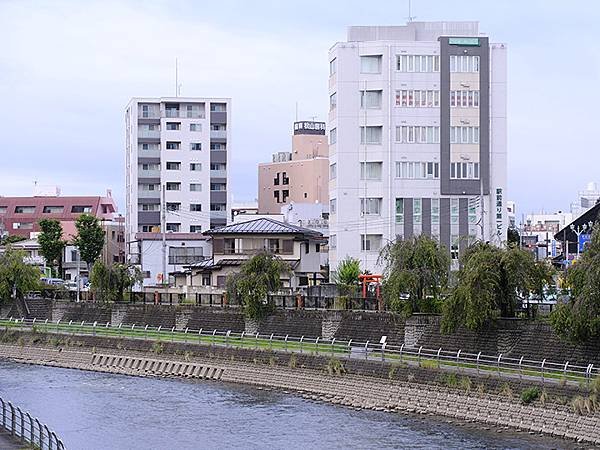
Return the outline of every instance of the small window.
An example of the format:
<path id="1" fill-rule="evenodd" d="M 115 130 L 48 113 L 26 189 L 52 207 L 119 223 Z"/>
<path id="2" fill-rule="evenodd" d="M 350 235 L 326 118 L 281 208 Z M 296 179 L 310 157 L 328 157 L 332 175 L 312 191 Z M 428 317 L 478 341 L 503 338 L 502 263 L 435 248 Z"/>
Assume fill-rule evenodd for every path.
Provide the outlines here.
<path id="1" fill-rule="evenodd" d="M 202 210 L 202 205 L 200 204 L 190 204 L 190 211 L 193 212 L 201 212 Z"/>
<path id="2" fill-rule="evenodd" d="M 166 231 L 169 232 L 179 232 L 181 227 L 181 224 L 179 223 L 167 223 L 166 226 Z"/>
<path id="3" fill-rule="evenodd" d="M 172 131 L 180 130 L 181 125 L 180 122 L 167 122 L 166 125 L 166 129 Z"/>
<path id="4" fill-rule="evenodd" d="M 202 146 L 201 143 L 190 143 L 190 150 L 193 151 L 198 151 L 202 150 Z"/>
<path id="5" fill-rule="evenodd" d="M 330 76 L 335 74 L 337 69 L 336 65 L 337 61 L 335 57 L 334 59 L 330 61 L 330 67 L 329 65 L 330 71 Z"/>
<path id="6" fill-rule="evenodd" d="M 167 141 L 166 144 L 166 149 L 169 150 L 179 150 L 181 146 L 181 142 L 169 141 Z"/>
<path id="7" fill-rule="evenodd" d="M 210 150 L 226 150 L 226 144 L 224 143 L 212 143 L 211 141 L 210 146 Z"/>
<path id="8" fill-rule="evenodd" d="M 330 166 L 330 180 L 336 179 L 337 175 L 337 165 L 336 163 L 332 163 Z"/>
<path id="9" fill-rule="evenodd" d="M 330 111 L 334 110 L 337 106 L 337 95 L 338 94 L 334 93 L 330 95 Z"/>
<path id="10" fill-rule="evenodd" d="M 62 206 L 44 206 L 43 211 L 43 213 L 53 214 L 62 213 L 64 212 L 64 207 Z"/>
<path id="11" fill-rule="evenodd" d="M 337 199 L 335 198 L 329 200 L 330 214 L 336 214 L 337 204 Z"/>
<path id="12" fill-rule="evenodd" d="M 226 185 L 226 183 L 210 183 L 210 190 L 213 191 L 225 191 L 227 190 Z"/>
<path id="13" fill-rule="evenodd" d="M 180 211 L 181 209 L 181 203 L 175 203 L 167 202 L 166 207 L 168 212 L 169 211 Z"/>
<path id="14" fill-rule="evenodd" d="M 201 132 L 202 130 L 202 124 L 200 123 L 190 123 L 190 131 L 193 132 Z"/>
<path id="15" fill-rule="evenodd" d="M 76 205 L 71 207 L 71 213 L 91 213 L 92 211 L 92 206 L 86 206 Z"/>
<path id="16" fill-rule="evenodd" d="M 277 203 L 280 203 L 280 191 L 278 190 L 276 190 L 272 193 L 274 193 L 274 197 Z"/>
<path id="17" fill-rule="evenodd" d="M 201 163 L 190 163 L 190 171 L 201 171 L 202 165 Z"/>
<path id="18" fill-rule="evenodd" d="M 33 229 L 33 222 L 13 222 L 13 229 Z"/>
<path id="19" fill-rule="evenodd" d="M 369 144 L 380 145 L 382 142 L 382 126 L 368 126 L 364 127 L 360 127 L 361 137 L 361 144 Z"/>
<path id="20" fill-rule="evenodd" d="M 200 192 L 202 189 L 202 185 L 198 183 L 191 183 L 190 186 L 189 190 L 192 192 Z"/>
<path id="21" fill-rule="evenodd" d="M 331 145 L 336 144 L 337 140 L 337 130 L 338 129 L 334 128 L 330 130 L 330 135 L 329 144 Z"/>
<path id="22" fill-rule="evenodd" d="M 371 55 L 367 56 L 360 56 L 361 68 L 361 73 L 370 73 L 374 74 L 381 73 L 382 55 Z"/>
<path id="23" fill-rule="evenodd" d="M 213 112 L 226 112 L 226 104 L 224 103 L 211 103 L 210 107 L 210 111 Z"/>
<path id="24" fill-rule="evenodd" d="M 181 183 L 177 182 L 167 182 L 166 185 L 166 190 L 169 191 L 180 191 L 181 189 Z"/>
<path id="25" fill-rule="evenodd" d="M 190 225 L 190 232 L 193 233 L 198 233 L 202 232 L 202 226 L 200 225 Z"/>
<path id="26" fill-rule="evenodd" d="M 31 214 L 35 213 L 35 206 L 16 206 L 15 209 L 15 213 L 18 214 Z"/>
<path id="27" fill-rule="evenodd" d="M 166 162 L 166 170 L 180 170 L 181 168 L 181 162 Z"/>
<path id="28" fill-rule="evenodd" d="M 7 211 L 7 206 L 0 206 L 0 214 L 5 214 Z"/>

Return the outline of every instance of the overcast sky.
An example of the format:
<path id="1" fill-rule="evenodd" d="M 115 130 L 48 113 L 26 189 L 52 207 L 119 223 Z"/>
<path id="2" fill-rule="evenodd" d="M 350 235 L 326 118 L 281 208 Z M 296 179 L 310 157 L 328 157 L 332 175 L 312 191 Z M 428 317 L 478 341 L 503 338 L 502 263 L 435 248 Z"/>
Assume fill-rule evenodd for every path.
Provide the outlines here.
<path id="1" fill-rule="evenodd" d="M 231 183 L 235 202 L 255 199 L 258 162 L 270 160 L 271 153 L 288 149 L 297 101 L 301 120 L 313 117 L 325 121 L 327 108 L 328 50 L 335 42 L 344 40 L 347 25 L 400 25 L 406 22 L 408 0 L 380 1 L 374 0 L 232 1 L 48 1 L 0 0 L 0 195 L 32 195 L 34 180 L 43 185 L 59 185 L 64 195 L 96 195 L 112 189 L 120 211 L 124 211 L 124 108 L 131 96 L 172 96 L 174 92 L 174 59 L 179 57 L 183 96 L 231 97 L 233 102 Z M 565 209 L 588 181 L 600 181 L 600 148 L 598 141 L 600 90 L 600 1 L 545 1 L 412 0 L 412 14 L 419 21 L 454 20 L 477 20 L 493 42 L 508 43 L 508 106 L 509 198 L 517 201 L 518 212 Z"/>

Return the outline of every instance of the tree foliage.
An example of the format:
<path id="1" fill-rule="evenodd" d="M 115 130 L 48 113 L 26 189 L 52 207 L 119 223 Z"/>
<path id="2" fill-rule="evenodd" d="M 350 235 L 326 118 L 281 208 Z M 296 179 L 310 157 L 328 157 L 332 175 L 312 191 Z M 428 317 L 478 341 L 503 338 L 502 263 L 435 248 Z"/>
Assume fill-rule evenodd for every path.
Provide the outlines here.
<path id="1" fill-rule="evenodd" d="M 337 285 L 339 290 L 342 295 L 347 295 L 351 294 L 353 289 L 357 288 L 359 281 L 359 275 L 361 274 L 360 261 L 355 258 L 348 257 L 339 262 L 336 270 L 333 275 L 333 282 Z"/>
<path id="2" fill-rule="evenodd" d="M 276 291 L 282 287 L 281 274 L 289 270 L 289 265 L 279 258 L 267 253 L 261 253 L 254 256 L 242 264 L 238 273 L 229 276 L 227 280 L 227 289 L 229 297 L 237 297 L 241 298 L 244 309 L 248 317 L 255 318 L 259 318 L 269 313 L 271 308 L 267 301 L 267 297 L 268 293 Z"/>
<path id="3" fill-rule="evenodd" d="M 10 298 L 22 298 L 28 292 L 38 288 L 41 272 L 33 266 L 27 264 L 22 260 L 27 256 L 25 252 L 15 250 L 8 246 L 0 256 L 0 301 Z"/>
<path id="4" fill-rule="evenodd" d="M 96 261 L 93 266 L 90 275 L 90 282 L 92 291 L 96 298 L 106 302 L 124 301 L 124 292 L 143 280 L 143 274 L 137 266 L 131 266 L 123 264 L 114 264 L 110 266 L 106 266 L 102 261 Z"/>
<path id="5" fill-rule="evenodd" d="M 99 221 L 95 216 L 88 214 L 81 214 L 76 220 L 75 225 L 77 229 L 77 235 L 72 243 L 79 248 L 81 259 L 87 263 L 90 268 L 101 254 L 104 244 L 105 233 Z"/>
<path id="6" fill-rule="evenodd" d="M 14 243 L 21 242 L 27 240 L 27 238 L 19 235 L 8 235 L 0 240 L 0 245 L 8 245 Z"/>
<path id="7" fill-rule="evenodd" d="M 512 246 L 519 246 L 520 242 L 520 235 L 519 230 L 518 230 L 514 227 L 509 227 L 507 231 L 507 245 Z"/>
<path id="8" fill-rule="evenodd" d="M 575 342 L 582 342 L 594 337 L 600 336 L 600 224 L 596 224 L 593 231 L 590 244 L 577 262 L 568 270 L 566 279 L 568 285 L 571 289 L 571 299 L 569 303 L 558 305 L 549 318 L 556 332 L 561 336 Z"/>
<path id="9" fill-rule="evenodd" d="M 43 219 L 39 221 L 41 232 L 38 237 L 38 242 L 40 245 L 40 253 L 46 260 L 47 264 L 51 266 L 53 269 L 58 266 L 58 273 L 61 277 L 62 269 L 62 261 L 63 253 L 66 243 L 62 238 L 63 231 L 60 222 L 54 219 Z"/>
<path id="10" fill-rule="evenodd" d="M 461 259 L 461 267 L 459 271 L 457 284 L 444 304 L 443 310 L 442 329 L 446 332 L 451 332 L 462 325 L 472 330 L 482 329 L 495 317 L 515 317 L 517 307 L 523 298 L 528 298 L 531 294 L 544 295 L 544 287 L 552 282 L 554 270 L 547 262 L 535 262 L 533 255 L 516 247 L 500 248 L 487 243 L 476 242 L 467 249 Z"/>
<path id="11" fill-rule="evenodd" d="M 406 240 L 401 240 L 388 244 L 382 251 L 378 260 L 384 267 L 383 292 L 385 301 L 392 309 L 405 315 L 409 315 L 414 312 L 432 312 L 433 305 L 447 287 L 450 259 L 447 249 L 441 245 L 435 240 L 425 235 L 419 235 Z"/>

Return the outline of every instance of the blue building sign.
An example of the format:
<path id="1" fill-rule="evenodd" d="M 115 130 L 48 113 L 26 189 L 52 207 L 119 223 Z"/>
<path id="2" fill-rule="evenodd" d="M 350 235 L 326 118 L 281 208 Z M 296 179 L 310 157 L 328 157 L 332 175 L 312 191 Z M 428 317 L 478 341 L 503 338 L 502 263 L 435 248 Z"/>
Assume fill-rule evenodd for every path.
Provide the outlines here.
<path id="1" fill-rule="evenodd" d="M 590 243 L 591 239 L 591 234 L 580 234 L 579 237 L 579 252 L 584 252 L 587 247 Z"/>

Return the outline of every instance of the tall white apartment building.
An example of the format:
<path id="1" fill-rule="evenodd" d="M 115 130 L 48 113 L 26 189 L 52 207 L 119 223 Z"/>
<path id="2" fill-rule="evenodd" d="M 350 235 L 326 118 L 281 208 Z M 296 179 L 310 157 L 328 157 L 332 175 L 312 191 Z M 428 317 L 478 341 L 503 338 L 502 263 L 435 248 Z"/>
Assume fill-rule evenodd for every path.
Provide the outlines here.
<path id="1" fill-rule="evenodd" d="M 226 98 L 197 98 L 172 97 L 168 98 L 133 98 L 127 106 L 125 118 L 126 126 L 126 229 L 128 242 L 140 241 L 145 237 L 150 239 L 147 233 L 161 233 L 161 219 L 162 191 L 164 186 L 164 204 L 166 213 L 165 228 L 171 239 L 179 238 L 178 245 L 185 246 L 185 240 L 198 241 L 203 231 L 226 224 L 230 207 L 229 172 L 230 112 L 231 100 Z M 202 252 L 190 250 L 191 257 Z M 130 246 L 132 254 L 139 253 Z M 196 238 L 190 233 L 198 233 Z"/>
<path id="2" fill-rule="evenodd" d="M 345 256 L 358 258 L 364 268 L 378 274 L 383 268 L 377 264 L 380 249 L 389 242 L 423 233 L 438 238 L 450 252 L 455 265 L 460 254 L 475 238 L 500 244 L 506 240 L 507 218 L 505 203 L 507 154 L 506 145 L 506 45 L 490 44 L 486 36 L 480 35 L 477 22 L 410 22 L 405 26 L 381 26 L 349 27 L 347 42 L 336 43 L 329 52 L 330 72 L 329 84 L 330 104 L 329 120 L 330 196 L 330 262 L 332 271 Z"/>

